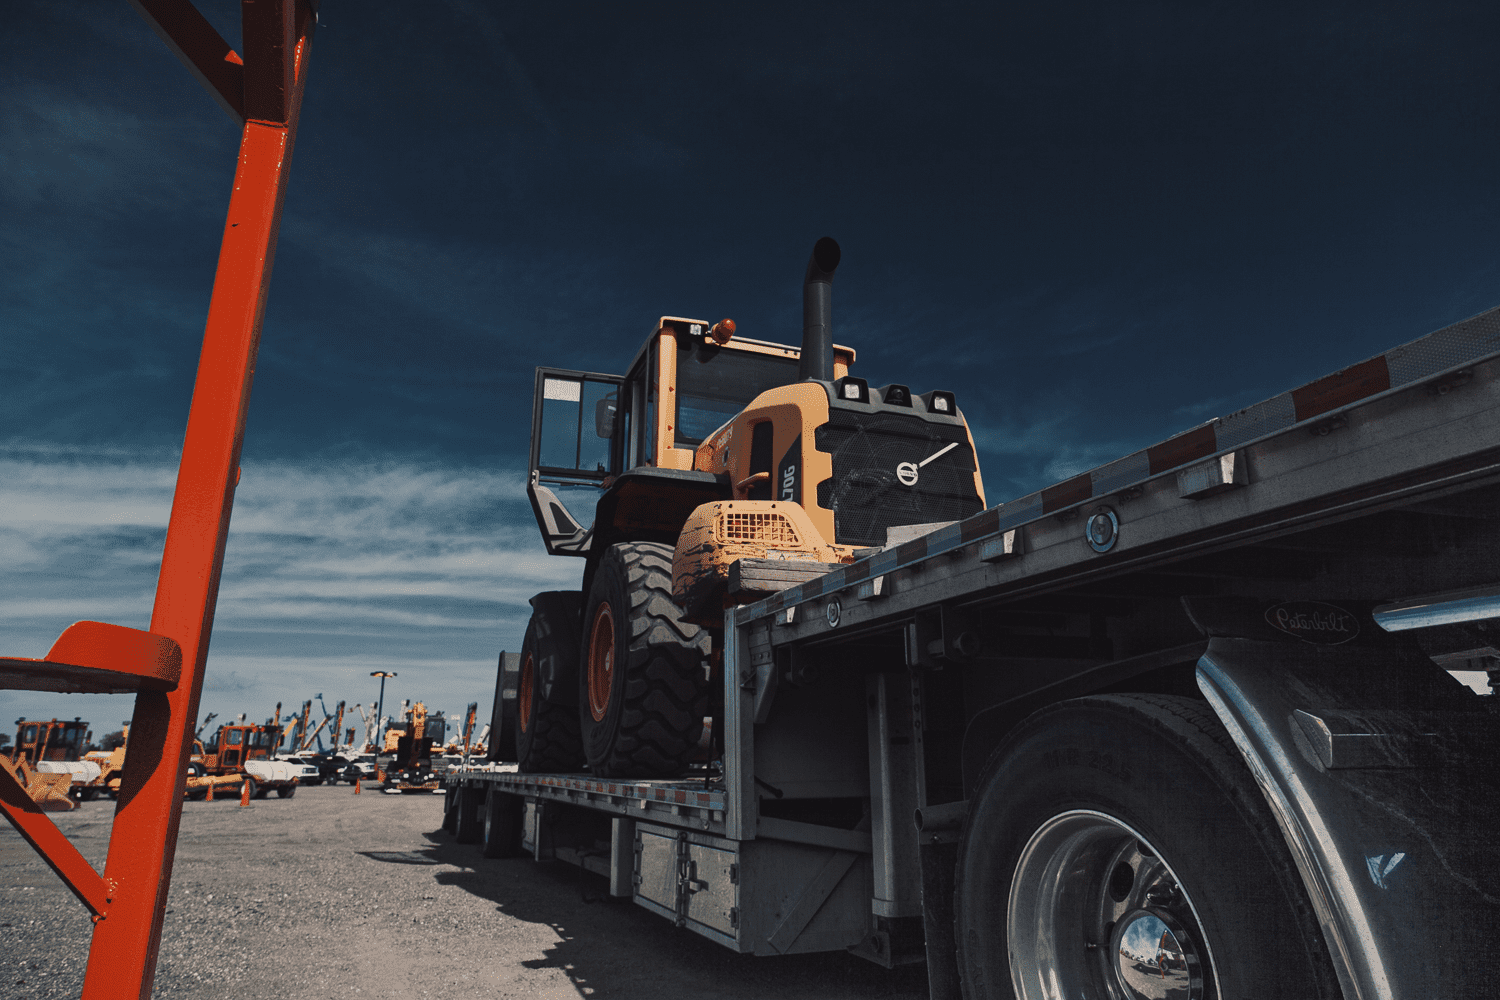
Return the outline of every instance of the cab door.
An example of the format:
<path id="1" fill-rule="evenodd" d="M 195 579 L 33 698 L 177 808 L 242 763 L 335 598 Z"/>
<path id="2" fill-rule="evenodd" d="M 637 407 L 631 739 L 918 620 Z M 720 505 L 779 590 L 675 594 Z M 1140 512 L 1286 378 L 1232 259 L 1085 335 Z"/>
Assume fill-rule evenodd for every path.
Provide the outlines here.
<path id="1" fill-rule="evenodd" d="M 244 730 L 236 728 L 226 730 L 220 752 L 220 766 L 225 769 L 238 768 L 242 762 Z"/>
<path id="2" fill-rule="evenodd" d="M 557 490 L 573 494 L 583 493 L 590 508 L 594 502 L 592 490 L 602 490 L 621 469 L 623 446 L 630 432 L 628 407 L 621 404 L 622 377 L 552 368 L 536 369 L 528 487 L 528 496 L 549 554 L 587 556 L 591 531 L 565 504 Z"/>

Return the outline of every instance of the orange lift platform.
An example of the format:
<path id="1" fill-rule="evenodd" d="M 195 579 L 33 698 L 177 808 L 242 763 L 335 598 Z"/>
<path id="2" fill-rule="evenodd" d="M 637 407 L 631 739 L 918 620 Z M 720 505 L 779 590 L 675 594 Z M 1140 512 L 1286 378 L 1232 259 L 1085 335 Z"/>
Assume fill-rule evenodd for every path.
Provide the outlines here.
<path id="1" fill-rule="evenodd" d="M 0 687 L 25 690 L 135 694 L 130 745 L 102 878 L 8 772 L 0 768 L 0 810 L 89 910 L 95 923 L 82 996 L 88 1000 L 151 996 L 182 807 L 185 779 L 239 467 L 244 425 L 316 15 L 313 0 L 242 0 L 243 57 L 229 46 L 189 0 L 131 0 L 135 7 L 243 130 L 178 473 L 149 631 L 84 620 L 67 628 L 42 660 L 0 656 Z"/>

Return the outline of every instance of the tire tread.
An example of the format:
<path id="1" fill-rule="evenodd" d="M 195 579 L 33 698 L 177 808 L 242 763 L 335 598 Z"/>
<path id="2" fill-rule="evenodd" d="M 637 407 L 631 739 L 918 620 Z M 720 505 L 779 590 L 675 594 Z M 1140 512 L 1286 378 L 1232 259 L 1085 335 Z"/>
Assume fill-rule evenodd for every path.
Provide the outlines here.
<path id="1" fill-rule="evenodd" d="M 622 662 L 626 671 L 619 721 L 612 742 L 606 747 L 588 746 L 590 764 L 600 776 L 645 778 L 677 776 L 684 770 L 700 739 L 709 693 L 702 666 L 710 650 L 708 631 L 681 620 L 681 610 L 671 598 L 672 547 L 661 543 L 637 542 L 614 545 L 603 558 L 620 563 L 629 607 L 626 624 L 629 648 Z M 605 577 L 606 567 L 601 565 L 595 581 Z"/>

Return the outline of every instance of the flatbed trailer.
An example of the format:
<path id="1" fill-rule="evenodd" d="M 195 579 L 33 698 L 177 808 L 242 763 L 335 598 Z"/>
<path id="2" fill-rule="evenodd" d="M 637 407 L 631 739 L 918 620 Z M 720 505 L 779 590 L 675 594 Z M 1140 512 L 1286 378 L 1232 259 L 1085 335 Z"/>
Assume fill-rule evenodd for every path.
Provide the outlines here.
<path id="1" fill-rule="evenodd" d="M 609 877 L 610 890 L 736 951 L 765 955 L 846 949 L 887 966 L 925 960 L 933 998 L 1055 995 L 1233 997 L 1266 968 L 1301 966 L 1256 949 L 1291 940 L 1326 977 L 1274 995 L 1414 998 L 1492 996 L 1500 922 L 1500 877 L 1490 858 L 1500 803 L 1500 712 L 1453 672 L 1500 670 L 1500 310 L 1493 310 L 1030 495 L 886 546 L 816 577 L 782 572 L 781 590 L 725 611 L 722 716 L 716 763 L 671 782 L 528 774 L 494 761 L 449 773 L 447 826 L 491 855 L 564 859 Z M 1154 734 L 1201 743 L 1212 729 L 1224 752 L 1214 780 L 1230 805 L 1198 816 L 1196 776 Z M 1217 899 L 1232 888 L 1280 879 L 1301 899 L 1301 929 L 1274 927 L 1252 899 Z M 1236 882 L 1235 831 L 1218 819 L 1242 813 L 1260 857 L 1249 882 Z M 775 577 L 746 564 L 740 579 Z"/>

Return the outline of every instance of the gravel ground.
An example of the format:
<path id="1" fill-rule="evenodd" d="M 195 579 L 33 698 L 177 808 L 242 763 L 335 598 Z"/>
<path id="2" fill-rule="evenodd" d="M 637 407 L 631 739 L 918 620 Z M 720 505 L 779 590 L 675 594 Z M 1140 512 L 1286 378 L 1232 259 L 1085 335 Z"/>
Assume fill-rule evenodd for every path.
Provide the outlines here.
<path id="1" fill-rule="evenodd" d="M 606 881 L 562 863 L 483 859 L 473 845 L 457 845 L 440 828 L 442 796 L 354 795 L 349 785 L 301 788 L 291 800 L 267 799 L 239 809 L 237 798 L 186 803 L 153 995 L 163 998 L 328 998 L 609 997 L 673 1000 L 711 996 L 724 1000 L 839 1000 L 858 997 L 925 998 L 925 971 L 920 967 L 888 971 L 843 953 L 775 958 L 740 956 L 626 902 L 586 901 L 604 895 Z M 0 997 L 16 1000 L 78 997 L 92 928 L 84 910 L 12 828 L 0 825 Z M 102 799 L 52 817 L 86 857 L 102 870 L 114 805 Z"/>

